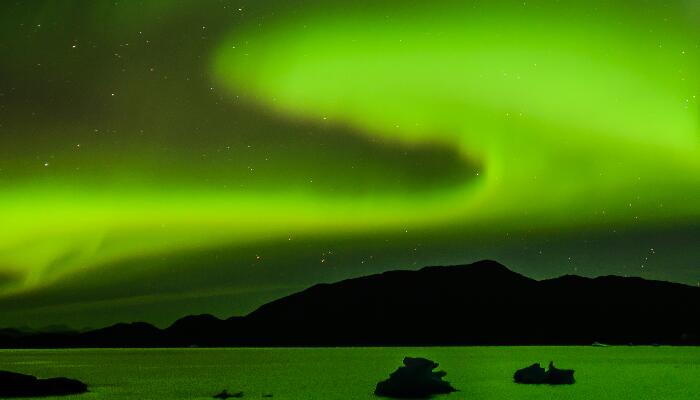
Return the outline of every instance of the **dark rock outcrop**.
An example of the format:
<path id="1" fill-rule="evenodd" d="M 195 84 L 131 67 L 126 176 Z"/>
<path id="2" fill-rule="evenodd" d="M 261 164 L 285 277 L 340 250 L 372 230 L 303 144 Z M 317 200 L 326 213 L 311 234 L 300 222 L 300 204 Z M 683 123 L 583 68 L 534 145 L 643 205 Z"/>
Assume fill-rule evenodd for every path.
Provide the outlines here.
<path id="1" fill-rule="evenodd" d="M 553 385 L 562 384 L 571 384 L 575 383 L 574 376 L 574 370 L 560 369 L 556 368 L 551 361 L 547 371 L 537 363 L 531 365 L 525 368 L 516 371 L 514 375 L 514 380 L 516 383 L 531 384 L 549 384 Z"/>
<path id="2" fill-rule="evenodd" d="M 211 397 L 218 399 L 240 398 L 244 397 L 243 396 L 243 392 L 229 393 L 228 394 L 227 390 L 223 390 L 223 391 Z"/>
<path id="3" fill-rule="evenodd" d="M 62 377 L 45 379 L 39 379 L 35 376 L 22 374 L 8 371 L 0 371 L 0 397 L 37 397 L 67 395 L 85 393 L 87 390 L 87 385 L 77 380 Z"/>
<path id="4" fill-rule="evenodd" d="M 443 371 L 433 371 L 439 364 L 424 358 L 417 358 L 405 357 L 403 361 L 404 366 L 400 367 L 394 372 L 390 374 L 390 378 L 377 384 L 375 394 L 381 396 L 399 398 L 418 398 L 427 397 L 434 394 L 444 394 L 456 391 L 447 381 L 441 380 L 447 373 Z"/>
<path id="5" fill-rule="evenodd" d="M 514 381 L 517 383 L 534 384 L 538 384 L 545 383 L 547 376 L 545 369 L 541 367 L 539 363 L 535 363 L 527 367 L 517 370 L 514 375 Z"/>
<path id="6" fill-rule="evenodd" d="M 548 375 L 547 383 L 552 384 L 571 384 L 575 383 L 574 374 L 574 370 L 566 369 L 559 369 L 554 366 L 553 362 L 550 361 L 547 373 Z"/>

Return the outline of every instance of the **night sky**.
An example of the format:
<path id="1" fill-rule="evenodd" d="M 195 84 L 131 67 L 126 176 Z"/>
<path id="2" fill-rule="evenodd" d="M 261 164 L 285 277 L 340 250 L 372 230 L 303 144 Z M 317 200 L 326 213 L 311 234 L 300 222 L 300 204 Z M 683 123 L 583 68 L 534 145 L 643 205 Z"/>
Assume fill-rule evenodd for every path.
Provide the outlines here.
<path id="1" fill-rule="evenodd" d="M 639 276 L 700 285 L 700 5 L 697 1 L 438 1 L 137 1 L 6 1 L 0 2 L 0 326 L 44 326 L 54 324 L 97 327 L 119 321 L 144 320 L 162 325 L 190 313 L 212 313 L 223 318 L 248 312 L 265 302 L 313 284 L 388 270 L 494 259 L 527 276 L 545 278 L 566 274 Z"/>

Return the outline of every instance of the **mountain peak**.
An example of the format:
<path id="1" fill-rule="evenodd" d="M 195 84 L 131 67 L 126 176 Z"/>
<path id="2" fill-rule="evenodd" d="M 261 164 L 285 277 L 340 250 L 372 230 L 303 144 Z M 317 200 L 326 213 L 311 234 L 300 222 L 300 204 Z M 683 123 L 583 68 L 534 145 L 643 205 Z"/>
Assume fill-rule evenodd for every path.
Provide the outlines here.
<path id="1" fill-rule="evenodd" d="M 468 270 L 472 272 L 478 271 L 491 272 L 497 271 L 500 272 L 506 272 L 515 273 L 502 264 L 496 261 L 492 260 L 482 260 L 469 264 L 456 265 L 440 266 L 429 266 L 421 268 L 419 271 L 452 270 L 460 269 L 461 270 Z"/>
<path id="2" fill-rule="evenodd" d="M 491 284 L 525 281 L 535 281 L 530 278 L 524 276 L 508 268 L 504 265 L 496 261 L 490 260 L 482 260 L 470 264 L 447 266 L 429 266 L 421 269 L 415 272 L 419 274 L 441 275 L 448 274 L 454 277 L 454 279 L 487 282 Z"/>

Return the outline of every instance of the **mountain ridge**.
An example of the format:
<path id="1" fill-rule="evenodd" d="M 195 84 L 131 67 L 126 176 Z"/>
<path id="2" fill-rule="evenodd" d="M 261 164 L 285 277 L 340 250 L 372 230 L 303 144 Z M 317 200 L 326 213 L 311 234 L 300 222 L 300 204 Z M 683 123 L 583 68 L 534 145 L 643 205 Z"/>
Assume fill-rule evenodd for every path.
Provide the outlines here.
<path id="1" fill-rule="evenodd" d="M 538 281 L 515 272 L 495 261 L 485 260 L 473 264 L 452 266 L 429 266 L 416 270 L 395 270 L 328 283 L 321 283 L 262 305 L 247 315 L 222 319 L 209 314 L 187 315 L 162 330 L 145 322 L 123 323 L 85 332 L 56 332 L 22 335 L 10 330 L 6 336 L 0 329 L 0 347 L 171 347 L 194 346 L 309 346 L 366 345 L 464 345 L 589 344 L 595 342 L 623 344 L 700 344 L 700 288 L 676 283 L 610 275 L 592 278 L 569 275 Z"/>

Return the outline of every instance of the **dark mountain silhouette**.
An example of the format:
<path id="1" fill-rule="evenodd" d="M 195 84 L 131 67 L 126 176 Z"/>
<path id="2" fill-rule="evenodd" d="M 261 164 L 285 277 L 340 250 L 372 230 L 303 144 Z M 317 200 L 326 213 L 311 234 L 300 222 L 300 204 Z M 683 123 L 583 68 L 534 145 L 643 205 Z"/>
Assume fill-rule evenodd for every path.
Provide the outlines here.
<path id="1" fill-rule="evenodd" d="M 94 347 L 224 346 L 326 346 L 349 345 L 459 345 L 552 344 L 589 344 L 596 342 L 615 344 L 700 344 L 700 288 L 675 283 L 609 276 L 592 279 L 569 275 L 547 280 L 537 281 L 518 274 L 493 261 L 482 261 L 467 266 L 427 267 L 417 271 L 394 271 L 328 284 L 319 284 L 302 291 L 266 304 L 244 317 L 234 317 L 224 320 L 208 315 L 186 316 L 162 330 L 145 323 L 121 324 L 87 332 L 39 334 L 21 336 L 0 334 L 0 347 Z"/>

